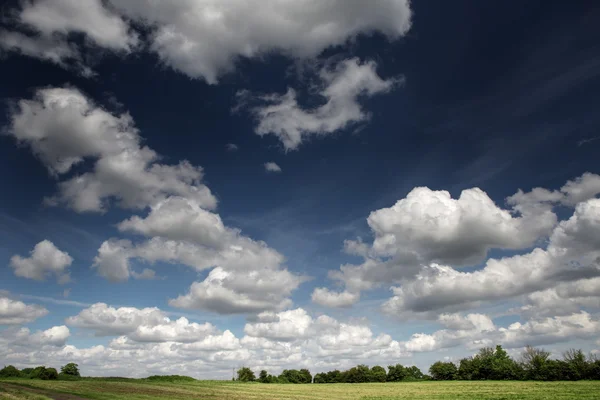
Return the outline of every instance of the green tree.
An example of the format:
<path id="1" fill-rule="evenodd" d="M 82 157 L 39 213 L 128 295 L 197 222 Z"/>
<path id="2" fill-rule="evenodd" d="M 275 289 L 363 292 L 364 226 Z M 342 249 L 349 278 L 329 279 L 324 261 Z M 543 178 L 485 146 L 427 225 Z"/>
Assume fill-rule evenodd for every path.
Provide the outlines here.
<path id="1" fill-rule="evenodd" d="M 386 370 L 383 367 L 379 366 L 375 366 L 371 368 L 370 373 L 370 377 L 369 381 L 372 382 L 386 382 L 387 378 Z"/>
<path id="2" fill-rule="evenodd" d="M 54 380 L 58 379 L 58 373 L 56 369 L 54 368 L 43 368 L 40 373 L 39 375 L 39 379 L 46 380 Z"/>
<path id="3" fill-rule="evenodd" d="M 388 370 L 387 379 L 388 382 L 395 382 L 403 380 L 406 376 L 407 374 L 405 368 L 401 364 L 397 364 L 394 366 L 388 366 Z"/>
<path id="4" fill-rule="evenodd" d="M 13 377 L 20 377 L 21 373 L 17 368 L 12 365 L 9 365 L 4 367 L 4 368 L 0 370 L 0 377 L 6 378 Z"/>
<path id="5" fill-rule="evenodd" d="M 302 369 L 298 372 L 300 372 L 301 383 L 312 383 L 312 376 L 309 370 L 307 369 Z"/>
<path id="6" fill-rule="evenodd" d="M 404 380 L 422 380 L 424 379 L 424 375 L 420 369 L 416 366 L 412 365 L 414 366 L 407 367 L 405 368 L 405 372 L 406 376 L 405 376 Z"/>
<path id="7" fill-rule="evenodd" d="M 538 349 L 527 345 L 521 356 L 521 364 L 525 372 L 524 379 L 531 380 L 548 380 L 548 361 L 550 353 L 542 349 Z"/>
<path id="8" fill-rule="evenodd" d="M 268 374 L 266 370 L 261 370 L 259 374 L 259 378 L 258 380 L 262 383 L 269 383 L 268 380 Z"/>
<path id="9" fill-rule="evenodd" d="M 69 363 L 61 367 L 61 373 L 67 375 L 73 376 L 80 377 L 80 373 L 78 368 L 78 364 L 74 363 Z"/>
<path id="10" fill-rule="evenodd" d="M 563 359 L 566 364 L 565 373 L 566 376 L 564 378 L 568 380 L 577 380 L 586 379 L 588 375 L 588 363 L 584 354 L 581 350 L 573 349 L 569 349 L 563 353 Z"/>
<path id="11" fill-rule="evenodd" d="M 444 362 L 438 361 L 431 366 L 429 370 L 431 375 L 434 380 L 452 380 L 456 379 L 457 373 L 457 368 L 455 364 L 451 362 Z"/>
<path id="12" fill-rule="evenodd" d="M 241 367 L 237 372 L 237 380 L 242 382 L 255 381 L 256 379 L 254 372 L 249 368 L 247 367 Z"/>

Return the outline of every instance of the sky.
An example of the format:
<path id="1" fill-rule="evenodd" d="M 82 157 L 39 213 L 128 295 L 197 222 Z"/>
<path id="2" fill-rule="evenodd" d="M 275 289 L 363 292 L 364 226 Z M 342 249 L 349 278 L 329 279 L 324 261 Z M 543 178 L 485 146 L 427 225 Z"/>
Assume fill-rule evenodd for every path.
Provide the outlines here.
<path id="1" fill-rule="evenodd" d="M 556 357 L 570 347 L 600 353 L 600 131 L 600 41 L 598 2 L 519 1 L 297 0 L 187 0 L 169 3 L 146 0 L 37 0 L 5 2 L 0 15 L 0 286 L 0 363 L 20 367 L 78 363 L 83 375 L 137 377 L 163 373 L 227 379 L 241 365 L 275 374 L 290 368 L 309 368 L 313 373 L 358 365 L 416 365 L 425 371 L 436 360 L 456 361 L 499 343 L 517 358 L 525 345 L 544 347 Z"/>

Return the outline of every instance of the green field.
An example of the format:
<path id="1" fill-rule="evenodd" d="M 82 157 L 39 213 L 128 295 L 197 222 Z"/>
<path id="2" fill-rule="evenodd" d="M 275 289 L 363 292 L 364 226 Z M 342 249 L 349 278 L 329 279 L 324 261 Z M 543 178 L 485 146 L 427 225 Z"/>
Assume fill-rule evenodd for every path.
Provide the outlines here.
<path id="1" fill-rule="evenodd" d="M 304 385 L 243 383 L 223 381 L 203 381 L 174 383 L 133 381 L 125 382 L 106 380 L 56 381 L 24 380 L 0 380 L 0 399 L 37 399 L 52 398 L 61 400 L 96 399 L 228 399 L 236 400 L 247 399 L 300 399 L 304 400 L 363 399 L 383 400 L 402 399 L 430 400 L 437 399 L 559 399 L 600 399 L 600 382 L 589 381 L 569 382 L 520 382 L 488 381 L 474 382 L 468 381 L 344 384 L 308 384 Z"/>

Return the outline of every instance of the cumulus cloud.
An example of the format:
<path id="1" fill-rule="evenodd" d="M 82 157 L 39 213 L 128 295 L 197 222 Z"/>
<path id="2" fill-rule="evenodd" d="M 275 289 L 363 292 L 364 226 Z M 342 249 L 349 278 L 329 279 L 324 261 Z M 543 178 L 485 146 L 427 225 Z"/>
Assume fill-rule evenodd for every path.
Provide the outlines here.
<path id="1" fill-rule="evenodd" d="M 560 223 L 551 235 L 547 249 L 536 248 L 531 253 L 498 259 L 489 259 L 483 269 L 472 272 L 460 272 L 450 267 L 436 264 L 424 267 L 415 280 L 407 282 L 400 287 L 393 287 L 394 296 L 384 306 L 385 311 L 397 313 L 403 310 L 423 311 L 476 301 L 501 299 L 551 288 L 558 283 L 587 279 L 598 276 L 600 272 L 597 261 L 600 256 L 600 246 L 596 243 L 600 233 L 600 199 L 591 199 L 583 203 L 578 204 L 572 217 Z"/>
<path id="2" fill-rule="evenodd" d="M 281 167 L 274 162 L 268 162 L 264 164 L 265 170 L 268 172 L 282 172 L 282 171 Z"/>
<path id="3" fill-rule="evenodd" d="M 576 312 L 584 306 L 596 308 L 598 299 L 583 288 L 578 295 L 572 288 L 577 287 L 593 289 L 595 277 L 599 276 L 600 245 L 598 241 L 600 208 L 594 187 L 597 176 L 587 173 L 554 191 L 538 188 L 526 193 L 520 191 L 506 200 L 512 209 L 500 209 L 481 189 L 467 189 L 455 201 L 446 191 L 433 191 L 427 188 L 416 188 L 392 207 L 372 212 L 367 221 L 374 234 L 373 244 L 368 244 L 360 240 L 344 242 L 344 248 L 347 253 L 365 258 L 363 264 L 342 265 L 338 271 L 329 271 L 330 278 L 343 283 L 346 290 L 337 293 L 325 288 L 317 288 L 313 294 L 313 302 L 334 307 L 348 306 L 357 300 L 361 291 L 376 288 L 385 283 L 397 283 L 392 288 L 394 296 L 383 304 L 383 311 L 396 315 L 420 314 L 431 317 L 445 311 L 456 311 L 474 307 L 483 302 L 505 300 L 519 296 L 527 302 L 518 312 L 529 314 L 538 311 L 544 314 L 551 311 L 540 307 L 541 298 L 558 303 L 562 297 L 561 313 Z M 528 252 L 508 257 L 487 259 L 482 267 L 468 272 L 460 272 L 460 267 L 475 265 L 485 260 L 490 249 L 524 249 L 537 246 Z M 572 217 L 559 223 L 553 207 L 560 204 L 568 205 L 578 201 Z M 560 295 L 555 290 L 560 286 Z"/>
<path id="4" fill-rule="evenodd" d="M 442 314 L 437 320 L 447 328 L 429 334 L 421 333 L 413 334 L 410 339 L 402 344 L 408 352 L 428 352 L 462 345 L 470 349 L 475 349 L 496 344 L 500 344 L 507 348 L 521 348 L 527 345 L 539 346 L 563 342 L 575 339 L 587 339 L 595 337 L 600 331 L 600 321 L 585 311 L 578 312 L 563 316 L 545 317 L 534 317 L 524 322 L 515 322 L 506 327 L 497 327 L 488 316 L 481 314 Z"/>
<path id="5" fill-rule="evenodd" d="M 70 276 L 67 270 L 73 261 L 72 257 L 67 253 L 60 250 L 50 241 L 45 240 L 38 243 L 30 253 L 30 257 L 24 257 L 17 255 L 13 256 L 10 261 L 10 265 L 14 270 L 15 275 L 21 277 L 37 280 L 45 280 L 47 276 L 54 275 L 57 279 L 59 283 L 66 283 L 70 281 Z"/>
<path id="6" fill-rule="evenodd" d="M 322 288 L 317 288 L 312 292 L 311 298 L 314 303 L 329 307 L 339 308 L 348 307 L 358 302 L 360 298 L 360 294 L 347 291 L 337 292 L 331 291 L 327 288 L 320 287 Z"/>
<path id="7" fill-rule="evenodd" d="M 167 317 L 161 310 L 155 307 L 139 309 L 132 307 L 125 307 L 115 308 L 103 303 L 97 303 L 81 311 L 78 315 L 67 318 L 66 323 L 71 326 L 93 330 L 97 336 L 123 335 L 134 332 L 140 326 L 157 326 L 166 321 Z"/>
<path id="8" fill-rule="evenodd" d="M 47 346 L 59 347 L 64 346 L 67 340 L 70 336 L 69 328 L 63 325 L 61 326 L 55 326 L 43 331 L 37 331 L 33 333 L 27 328 L 22 328 L 13 330 L 9 330 L 10 335 L 6 335 L 5 344 L 8 346 L 17 346 L 37 348 Z"/>
<path id="9" fill-rule="evenodd" d="M 226 227 L 218 214 L 212 212 L 217 202 L 208 188 L 202 184 L 203 170 L 185 161 L 173 166 L 158 163 L 159 157 L 151 148 L 141 146 L 142 139 L 129 114 L 114 115 L 96 105 L 78 90 L 67 88 L 49 88 L 38 90 L 33 100 L 20 100 L 12 113 L 8 133 L 22 143 L 27 144 L 53 175 L 59 178 L 87 158 L 95 161 L 93 171 L 81 174 L 59 183 L 59 193 L 48 201 L 53 204 L 65 204 L 78 212 L 89 211 L 104 212 L 113 204 L 130 209 L 150 209 L 146 216 L 133 216 L 118 224 L 118 230 L 144 236 L 144 241 L 113 238 L 102 243 L 93 264 L 99 275 L 113 282 L 123 282 L 130 278 L 145 279 L 155 278 L 155 272 L 147 268 L 137 273 L 131 265 L 132 259 L 152 263 L 160 261 L 187 265 L 198 270 L 213 269 L 204 281 L 194 283 L 187 294 L 171 300 L 171 304 L 185 308 L 201 308 L 224 313 L 260 312 L 266 310 L 280 310 L 290 305 L 289 295 L 306 279 L 291 273 L 284 266 L 284 257 L 264 243 L 247 238 L 237 229 Z"/>
<path id="10" fill-rule="evenodd" d="M 155 28 L 150 38 L 150 49 L 157 53 L 164 64 L 193 78 L 202 78 L 209 83 L 216 83 L 221 75 L 234 69 L 237 58 L 255 58 L 274 51 L 296 58 L 310 58 L 316 56 L 329 46 L 339 45 L 362 33 L 381 32 L 391 39 L 399 38 L 409 30 L 411 22 L 411 12 L 408 0 L 384 0 L 375 9 L 364 2 L 337 0 L 325 2 L 314 0 L 299 3 L 294 1 L 228 1 L 197 0 L 171 3 L 148 1 L 112 1 L 113 5 L 122 14 L 139 22 Z"/>
<path id="11" fill-rule="evenodd" d="M 84 64 L 81 46 L 71 39 L 72 34 L 80 34 L 84 36 L 86 45 L 120 53 L 129 53 L 137 46 L 138 42 L 137 34 L 133 33 L 122 17 L 112 12 L 99 0 L 94 0 L 84 3 L 72 0 L 39 0 L 21 3 L 22 8 L 14 14 L 14 23 L 18 29 L 24 29 L 35 34 L 28 35 L 15 31 L 0 31 L 0 47 L 6 51 L 15 51 L 27 56 L 49 61 L 68 69 L 73 68 L 85 76 L 93 75 L 92 70 Z"/>
<path id="12" fill-rule="evenodd" d="M 20 142 L 28 145 L 53 175 L 59 176 L 70 171 L 72 167 L 86 159 L 95 160 L 94 170 L 59 183 L 59 194 L 47 200 L 51 204 L 65 204 L 79 212 L 91 211 L 100 212 L 105 211 L 110 201 L 115 200 L 118 205 L 125 208 L 143 208 L 172 194 L 183 195 L 210 209 L 216 207 L 216 200 L 208 188 L 201 183 L 203 175 L 202 169 L 182 160 L 178 165 L 159 164 L 159 155 L 150 148 L 140 146 L 141 139 L 131 117 L 127 113 L 116 116 L 96 105 L 78 90 L 70 88 L 47 88 L 37 90 L 34 99 L 17 101 L 7 132 Z"/>
<path id="13" fill-rule="evenodd" d="M 241 234 L 239 230 L 225 226 L 218 214 L 205 210 L 196 202 L 187 198 L 172 196 L 152 206 L 146 217 L 133 216 L 117 225 L 120 231 L 137 233 L 151 239 L 134 244 L 128 240 L 110 240 L 103 243 L 98 252 L 94 264 L 100 275 L 114 282 L 125 281 L 132 275 L 131 260 L 136 259 L 151 263 L 159 261 L 185 264 L 199 271 L 212 269 L 203 281 L 193 283 L 188 293 L 171 300 L 170 304 L 177 307 L 192 309 L 199 308 L 226 314 L 260 312 L 266 310 L 280 310 L 290 305 L 289 295 L 306 279 L 289 272 L 283 265 L 285 257 L 264 243 L 255 241 Z"/>
<path id="14" fill-rule="evenodd" d="M 48 310 L 41 306 L 33 304 L 26 304 L 20 301 L 9 298 L 7 294 L 0 292 L 0 325 L 20 325 L 31 322 L 48 314 Z"/>
<path id="15" fill-rule="evenodd" d="M 397 358 L 408 356 L 401 344 L 385 334 L 374 335 L 367 325 L 340 321 L 324 315 L 315 318 L 303 309 L 296 309 L 279 312 L 264 312 L 245 325 L 246 336 L 238 338 L 230 330 L 218 331 L 212 324 L 191 322 L 184 317 L 171 322 L 160 309 L 139 309 L 131 307 L 112 308 L 104 304 L 96 304 L 67 319 L 67 323 L 82 329 L 88 329 L 97 334 L 115 336 L 108 345 L 80 348 L 64 343 L 68 335 L 67 327 L 57 327 L 33 334 L 26 330 L 13 329 L 10 335 L 0 335 L 0 355 L 8 362 L 18 365 L 79 363 L 86 374 L 134 376 L 156 373 L 167 374 L 184 374 L 199 377 L 222 378 L 230 373 L 232 364 L 243 363 L 255 369 L 266 369 L 275 374 L 286 368 L 308 367 L 312 372 L 333 367 L 346 368 L 361 362 L 397 362 Z"/>
<path id="16" fill-rule="evenodd" d="M 287 151 L 297 149 L 304 140 L 310 136 L 324 136 L 345 128 L 352 124 L 370 119 L 370 114 L 362 109 L 358 99 L 362 96 L 372 96 L 390 91 L 399 81 L 395 78 L 384 80 L 377 74 L 375 62 L 361 62 L 356 57 L 338 63 L 332 70 L 325 67 L 320 70 L 318 75 L 321 82 L 319 91 L 319 95 L 325 100 L 324 104 L 314 109 L 304 109 L 298 104 L 295 90 L 290 87 L 284 95 L 276 94 L 263 95 L 258 98 L 259 102 L 264 103 L 250 108 L 258 123 L 255 130 L 258 135 L 274 134 L 282 143 Z M 238 94 L 243 104 L 250 95 L 244 91 Z"/>
<path id="17" fill-rule="evenodd" d="M 317 56 L 328 47 L 343 44 L 361 34 L 381 33 L 391 40 L 399 38 L 407 33 L 411 25 L 411 8 L 408 0 L 382 0 L 375 9 L 365 2 L 337 0 L 329 1 L 308 0 L 300 3 L 293 1 L 241 1 L 190 0 L 166 3 L 147 0 L 111 1 L 107 3 L 97 0 L 90 1 L 85 4 L 74 0 L 39 0 L 24 3 L 13 18 L 16 26 L 36 33 L 30 37 L 22 35 L 15 41 L 14 31 L 0 36 L 0 46 L 7 50 L 17 50 L 26 55 L 48 60 L 65 67 L 73 60 L 81 61 L 82 48 L 100 48 L 123 54 L 141 50 L 155 52 L 163 64 L 192 78 L 202 79 L 211 84 L 216 84 L 222 75 L 235 69 L 236 62 L 241 58 L 252 59 L 276 52 L 298 59 L 309 59 Z M 129 20 L 149 31 L 147 42 L 141 45 L 139 37 L 130 26 Z M 72 33 L 83 34 L 85 42 L 81 47 L 70 40 Z"/>

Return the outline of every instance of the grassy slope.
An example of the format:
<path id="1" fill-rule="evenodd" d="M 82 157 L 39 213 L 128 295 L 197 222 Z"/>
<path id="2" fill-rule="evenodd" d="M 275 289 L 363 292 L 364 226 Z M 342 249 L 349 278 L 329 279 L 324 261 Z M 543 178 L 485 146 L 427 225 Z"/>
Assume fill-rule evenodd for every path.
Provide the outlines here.
<path id="1" fill-rule="evenodd" d="M 564 400 L 569 399 L 596 400 L 600 399 L 600 382 L 502 382 L 496 381 L 468 382 L 423 382 L 376 384 L 341 384 L 305 385 L 247 384 L 223 381 L 205 381 L 172 383 L 136 381 L 130 382 L 120 382 L 105 380 L 85 380 L 76 382 L 24 380 L 11 380 L 10 382 L 59 392 L 68 393 L 91 399 L 198 399 L 229 399 L 233 400 L 252 399 L 270 400 L 279 399 L 317 400 L 350 399 L 396 400 L 405 399 L 425 400 L 460 399 L 466 400 L 509 399 L 519 399 L 530 400 L 553 399 Z"/>

